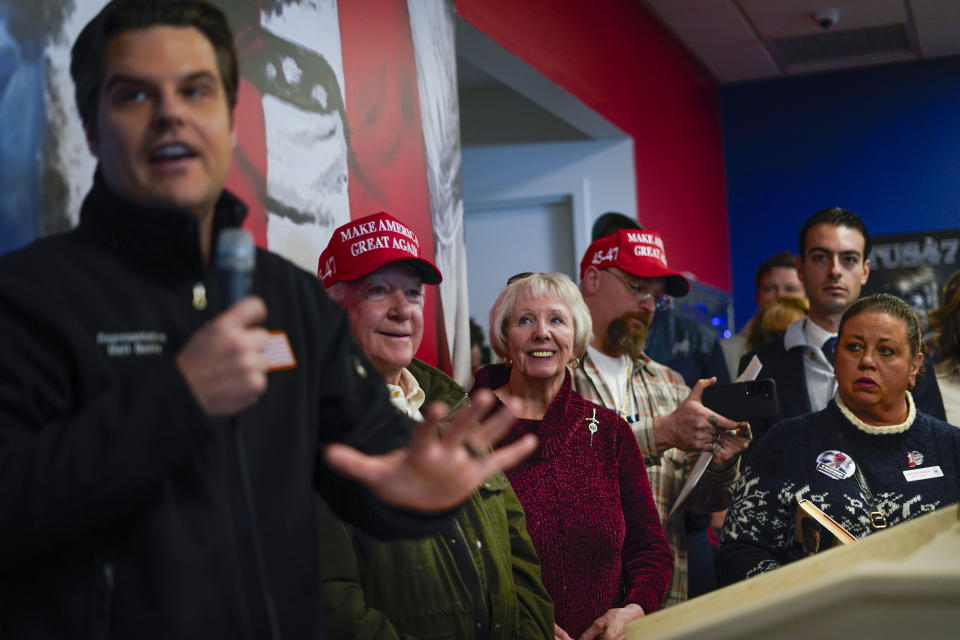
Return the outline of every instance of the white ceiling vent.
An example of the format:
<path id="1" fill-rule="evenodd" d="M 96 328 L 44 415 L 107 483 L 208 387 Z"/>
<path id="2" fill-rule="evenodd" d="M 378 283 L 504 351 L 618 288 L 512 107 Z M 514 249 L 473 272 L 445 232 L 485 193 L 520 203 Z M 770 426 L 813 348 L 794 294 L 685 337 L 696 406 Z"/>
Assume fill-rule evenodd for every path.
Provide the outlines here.
<path id="1" fill-rule="evenodd" d="M 781 65 L 789 72 L 802 72 L 918 58 L 908 37 L 905 23 L 895 24 L 785 38 L 774 38 L 770 42 Z"/>

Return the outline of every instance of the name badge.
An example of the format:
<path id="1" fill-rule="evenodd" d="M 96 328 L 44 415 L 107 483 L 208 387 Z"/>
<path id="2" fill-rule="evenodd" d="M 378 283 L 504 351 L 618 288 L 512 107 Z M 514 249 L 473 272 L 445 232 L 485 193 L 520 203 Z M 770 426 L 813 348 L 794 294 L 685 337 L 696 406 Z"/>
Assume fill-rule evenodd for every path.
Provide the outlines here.
<path id="1" fill-rule="evenodd" d="M 939 465 L 935 466 L 905 470 L 903 472 L 905 479 L 909 482 L 932 478 L 943 477 L 943 473 Z"/>

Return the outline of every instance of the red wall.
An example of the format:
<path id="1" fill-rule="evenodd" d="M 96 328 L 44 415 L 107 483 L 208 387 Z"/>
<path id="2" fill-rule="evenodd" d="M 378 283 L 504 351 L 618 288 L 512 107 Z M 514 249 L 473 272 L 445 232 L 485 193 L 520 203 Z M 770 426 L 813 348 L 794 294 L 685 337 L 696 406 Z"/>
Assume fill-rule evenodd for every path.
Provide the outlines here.
<path id="1" fill-rule="evenodd" d="M 718 90 L 709 76 L 646 12 L 636 0 L 456 0 L 456 10 L 464 19 L 634 137 L 639 218 L 646 227 L 662 233 L 671 267 L 693 272 L 699 280 L 727 291 L 732 288 Z"/>
<path id="2" fill-rule="evenodd" d="M 432 262 L 434 258 L 433 234 L 416 64 L 406 0 L 349 0 L 338 4 L 344 75 L 344 95 L 351 138 L 352 163 L 350 169 L 349 194 L 351 218 L 355 219 L 380 211 L 386 211 L 408 225 L 420 237 L 421 256 Z M 436 287 L 426 287 L 424 314 L 424 333 L 417 357 L 450 373 L 451 364 Z"/>

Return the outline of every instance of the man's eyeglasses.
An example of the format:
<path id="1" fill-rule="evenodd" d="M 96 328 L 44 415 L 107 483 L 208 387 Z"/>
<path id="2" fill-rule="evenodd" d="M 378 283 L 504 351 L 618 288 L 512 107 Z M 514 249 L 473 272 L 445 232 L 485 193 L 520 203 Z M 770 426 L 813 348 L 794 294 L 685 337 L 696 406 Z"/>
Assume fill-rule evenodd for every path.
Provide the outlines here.
<path id="1" fill-rule="evenodd" d="M 607 273 L 613 276 L 642 303 L 653 301 L 656 309 L 661 309 L 668 305 L 670 301 L 670 297 L 664 294 L 651 293 L 646 290 L 646 285 L 626 279 L 625 277 L 616 272 L 609 269 L 602 269 Z"/>

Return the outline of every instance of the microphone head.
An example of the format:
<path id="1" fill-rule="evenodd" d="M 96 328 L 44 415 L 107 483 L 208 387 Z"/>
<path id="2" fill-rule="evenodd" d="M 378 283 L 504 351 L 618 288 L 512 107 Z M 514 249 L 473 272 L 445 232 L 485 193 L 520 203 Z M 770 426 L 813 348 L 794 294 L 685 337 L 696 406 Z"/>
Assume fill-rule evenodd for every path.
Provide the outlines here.
<path id="1" fill-rule="evenodd" d="M 247 230 L 236 227 L 223 229 L 219 234 L 216 251 L 216 264 L 221 276 L 221 286 L 223 297 L 228 307 L 241 299 L 249 293 L 252 286 L 252 277 L 255 265 L 256 252 L 252 236 Z"/>
<path id="2" fill-rule="evenodd" d="M 218 237 L 216 253 L 216 261 L 218 269 L 234 273 L 248 273 L 253 271 L 255 266 L 255 248 L 252 236 L 249 231 L 238 227 L 231 227 L 221 231 Z"/>

